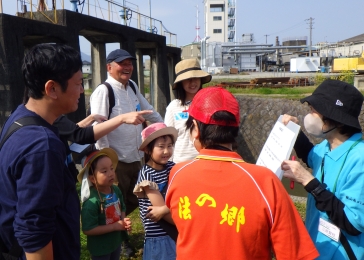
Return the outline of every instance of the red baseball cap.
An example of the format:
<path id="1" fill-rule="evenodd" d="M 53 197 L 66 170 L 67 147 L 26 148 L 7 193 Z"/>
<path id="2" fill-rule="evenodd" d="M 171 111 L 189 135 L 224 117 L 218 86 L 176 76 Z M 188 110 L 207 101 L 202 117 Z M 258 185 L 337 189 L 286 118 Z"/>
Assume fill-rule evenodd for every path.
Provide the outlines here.
<path id="1" fill-rule="evenodd" d="M 240 114 L 239 105 L 235 97 L 228 91 L 220 87 L 207 87 L 197 92 L 194 98 L 188 111 L 191 116 L 195 119 L 203 123 L 208 124 L 226 126 L 239 126 L 240 122 Z M 213 114 L 219 111 L 226 111 L 232 113 L 235 117 L 235 122 L 219 121 L 212 119 Z"/>

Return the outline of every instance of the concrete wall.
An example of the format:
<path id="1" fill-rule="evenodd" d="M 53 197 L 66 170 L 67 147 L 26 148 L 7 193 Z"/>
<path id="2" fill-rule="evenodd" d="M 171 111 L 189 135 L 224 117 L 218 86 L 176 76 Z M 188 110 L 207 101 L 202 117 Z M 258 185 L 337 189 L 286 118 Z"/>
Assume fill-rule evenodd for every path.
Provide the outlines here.
<path id="1" fill-rule="evenodd" d="M 26 51 L 34 45 L 40 43 L 51 42 L 66 43 L 79 51 L 79 39 L 78 34 L 74 34 L 72 30 L 66 27 L 18 17 L 4 14 L 0 14 L 0 101 L 0 126 L 5 120 L 6 116 L 22 102 L 24 89 L 21 71 L 22 60 Z M 71 114 L 70 118 L 75 119 L 80 116 L 82 112 L 76 112 Z M 82 97 L 80 104 L 81 108 L 84 104 Z"/>
<path id="2" fill-rule="evenodd" d="M 358 76 L 354 76 L 354 86 L 360 90 L 364 90 L 364 75 L 356 75 Z"/>

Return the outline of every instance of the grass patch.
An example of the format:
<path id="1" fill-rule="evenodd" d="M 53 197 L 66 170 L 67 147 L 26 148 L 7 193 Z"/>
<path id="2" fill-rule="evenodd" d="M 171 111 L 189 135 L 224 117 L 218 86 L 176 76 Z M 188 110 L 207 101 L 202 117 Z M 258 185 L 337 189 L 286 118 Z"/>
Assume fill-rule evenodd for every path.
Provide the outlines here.
<path id="1" fill-rule="evenodd" d="M 294 204 L 303 221 L 305 221 L 306 215 L 306 203 L 302 202 L 294 202 Z"/>
<path id="2" fill-rule="evenodd" d="M 87 95 L 91 95 L 93 91 L 92 89 L 84 89 L 84 94 Z"/>
<path id="3" fill-rule="evenodd" d="M 247 88 L 225 87 L 228 91 L 235 95 L 248 95 L 266 97 L 273 98 L 277 97 L 281 98 L 294 99 L 300 99 L 306 96 L 311 94 L 315 90 L 317 86 L 307 86 L 303 87 L 293 87 L 271 88 L 267 87 Z M 221 83 L 222 81 L 214 82 L 210 85 L 204 85 L 204 87 L 210 86 L 214 86 Z"/>
<path id="4" fill-rule="evenodd" d="M 239 95 L 247 95 L 260 96 L 264 97 L 265 96 L 269 96 L 269 98 L 280 97 L 278 98 L 298 99 L 302 98 L 310 94 L 315 90 L 317 86 L 299 86 L 295 87 L 284 87 L 280 88 L 274 87 L 260 87 L 248 88 L 230 87 L 226 87 L 227 90 L 233 94 Z M 223 82 L 236 82 L 237 78 L 231 79 L 233 78 L 223 78 L 225 79 L 213 80 L 203 86 L 206 87 L 211 86 L 215 86 Z M 247 79 L 242 79 L 237 80 L 242 82 L 251 80 Z"/>

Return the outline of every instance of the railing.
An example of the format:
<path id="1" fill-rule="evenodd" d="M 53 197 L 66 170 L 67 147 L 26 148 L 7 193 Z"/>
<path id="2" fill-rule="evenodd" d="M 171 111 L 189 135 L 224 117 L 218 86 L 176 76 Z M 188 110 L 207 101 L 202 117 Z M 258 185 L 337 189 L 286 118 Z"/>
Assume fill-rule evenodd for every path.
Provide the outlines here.
<path id="1" fill-rule="evenodd" d="M 77 5 L 77 11 L 80 13 L 131 27 L 148 32 L 164 36 L 169 40 L 168 46 L 177 46 L 177 34 L 172 33 L 163 25 L 162 21 L 140 13 L 138 6 L 130 2 L 124 0 L 122 4 L 113 0 L 104 0 L 104 5 L 100 4 L 100 0 L 84 0 L 81 5 Z M 30 18 L 33 19 L 33 12 L 40 12 L 51 22 L 56 24 L 57 22 L 56 9 L 65 9 L 65 2 L 70 6 L 70 0 L 50 0 L 52 6 L 47 5 L 48 0 L 16 0 L 17 8 L 17 13 L 23 13 L 30 12 Z M 54 10 L 54 20 L 48 17 L 44 11 Z M 129 6 L 133 4 L 133 7 Z M 1 5 L 1 0 L 0 1 L 0 7 Z"/>

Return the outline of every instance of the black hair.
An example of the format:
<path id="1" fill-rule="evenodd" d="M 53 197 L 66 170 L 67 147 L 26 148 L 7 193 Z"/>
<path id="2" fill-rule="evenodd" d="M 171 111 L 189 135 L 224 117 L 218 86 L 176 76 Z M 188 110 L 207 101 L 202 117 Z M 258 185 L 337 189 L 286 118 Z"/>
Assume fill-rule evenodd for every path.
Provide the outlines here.
<path id="1" fill-rule="evenodd" d="M 154 139 L 148 144 L 146 146 L 144 150 L 145 154 L 144 155 L 145 163 L 146 163 L 150 160 L 156 140 L 159 138 L 163 138 L 165 140 L 168 138 L 166 137 L 170 137 L 171 140 L 173 145 L 175 144 L 174 139 L 175 138 L 171 135 L 162 135 L 164 136 L 160 136 Z"/>
<path id="2" fill-rule="evenodd" d="M 61 44 L 38 44 L 31 48 L 24 58 L 22 69 L 23 78 L 26 90 L 25 94 L 29 97 L 36 99 L 40 99 L 44 96 L 45 84 L 48 80 L 53 80 L 61 85 L 62 91 L 65 92 L 67 88 L 67 82 L 75 73 L 82 69 L 82 60 L 79 52 L 69 46 Z M 26 96 L 23 101 L 26 101 Z"/>
<path id="3" fill-rule="evenodd" d="M 339 122 L 333 120 L 324 116 L 323 116 L 322 120 L 323 122 L 327 121 L 330 125 L 334 125 L 338 130 L 338 132 L 342 135 L 344 135 L 350 137 L 356 133 L 361 133 L 361 130 L 357 128 L 343 124 Z"/>
<path id="4" fill-rule="evenodd" d="M 181 100 L 182 107 L 183 106 L 187 105 L 186 102 L 186 92 L 183 87 L 182 81 L 177 83 L 176 82 L 175 94 L 176 98 L 180 100 Z M 200 81 L 200 86 L 198 91 L 202 89 L 202 81 Z"/>
<path id="5" fill-rule="evenodd" d="M 239 127 L 237 126 L 224 126 L 212 124 L 205 124 L 196 119 L 195 118 L 200 133 L 199 138 L 200 144 L 201 142 L 202 147 L 207 147 L 212 146 L 216 144 L 227 144 L 231 143 L 235 148 L 236 146 L 235 139 L 238 135 Z M 236 123 L 236 119 L 234 115 L 227 111 L 217 111 L 212 115 L 212 119 L 218 121 L 223 121 L 227 123 L 227 124 Z M 193 122 L 194 118 L 191 115 L 186 122 L 186 130 L 192 132 L 194 126 Z"/>

